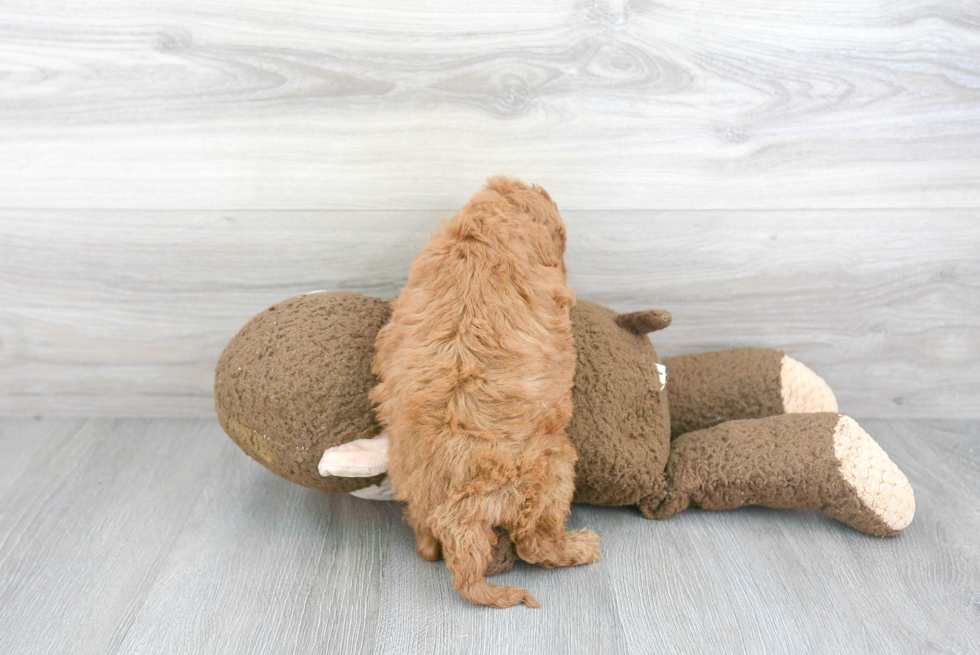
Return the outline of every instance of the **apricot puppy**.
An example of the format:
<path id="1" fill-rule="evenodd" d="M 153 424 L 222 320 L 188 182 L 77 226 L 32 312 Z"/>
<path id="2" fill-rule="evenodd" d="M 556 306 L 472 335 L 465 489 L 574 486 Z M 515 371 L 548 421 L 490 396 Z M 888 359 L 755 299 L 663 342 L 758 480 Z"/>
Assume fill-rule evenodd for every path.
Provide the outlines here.
<path id="1" fill-rule="evenodd" d="M 391 441 L 388 473 L 396 498 L 407 503 L 406 516 L 415 533 L 419 555 L 433 561 L 444 555 L 455 589 L 471 602 L 502 608 L 522 602 L 531 607 L 540 606 L 526 589 L 488 583 L 484 577 L 498 525 L 508 531 L 522 560 L 548 567 L 584 564 L 600 560 L 598 535 L 588 530 L 567 531 L 566 522 L 572 496 L 576 454 L 565 432 L 571 413 L 571 394 L 575 362 L 569 313 L 574 297 L 566 283 L 564 223 L 545 190 L 503 177 L 494 177 L 450 220 L 442 224 L 412 265 L 408 283 L 393 304 L 393 316 L 377 337 L 374 371 L 381 381 L 370 393 Z"/>

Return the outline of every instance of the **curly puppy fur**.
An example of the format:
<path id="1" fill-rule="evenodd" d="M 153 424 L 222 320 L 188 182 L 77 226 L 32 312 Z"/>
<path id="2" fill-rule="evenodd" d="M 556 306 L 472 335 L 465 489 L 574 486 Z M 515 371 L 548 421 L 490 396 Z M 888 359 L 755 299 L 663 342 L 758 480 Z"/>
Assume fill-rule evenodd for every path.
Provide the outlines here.
<path id="1" fill-rule="evenodd" d="M 484 577 L 498 525 L 509 532 L 521 559 L 547 567 L 583 564 L 600 559 L 598 535 L 588 530 L 567 531 L 566 522 L 573 493 L 575 452 L 565 432 L 571 413 L 571 393 L 575 363 L 569 310 L 575 298 L 566 284 L 564 225 L 554 203 L 543 189 L 503 177 L 493 177 L 450 221 L 443 223 L 411 266 L 408 284 L 394 303 L 391 321 L 378 333 L 374 370 L 380 382 L 370 393 L 391 439 L 389 475 L 396 497 L 407 503 L 406 517 L 416 534 L 418 553 L 428 561 L 445 557 L 456 590 L 471 602 L 490 606 L 539 605 L 526 589 L 488 583 Z"/>

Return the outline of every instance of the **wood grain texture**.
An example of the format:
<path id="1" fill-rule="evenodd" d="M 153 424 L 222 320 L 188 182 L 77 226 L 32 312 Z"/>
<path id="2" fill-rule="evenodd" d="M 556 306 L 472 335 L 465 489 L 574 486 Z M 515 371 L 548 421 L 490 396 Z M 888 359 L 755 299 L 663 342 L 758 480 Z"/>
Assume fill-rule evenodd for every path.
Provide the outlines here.
<path id="1" fill-rule="evenodd" d="M 0 447 L 2 454 L 0 458 L 0 499 L 10 489 L 16 486 L 20 478 L 34 461 L 41 456 L 54 457 L 56 452 L 48 450 L 46 454 L 42 454 L 61 438 L 78 430 L 85 424 L 84 418 L 72 420 L 54 420 L 40 421 L 35 425 L 30 426 L 22 421 L 7 422 L 0 420 Z"/>
<path id="2" fill-rule="evenodd" d="M 662 523 L 633 522 L 629 511 L 592 508 L 607 553 L 606 565 L 621 570 L 630 566 L 630 576 L 612 576 L 620 610 L 622 622 L 634 628 L 628 635 L 631 652 L 866 653 L 931 652 L 970 653 L 980 644 L 977 604 L 980 575 L 978 551 L 961 536 L 980 529 L 980 458 L 980 433 L 975 422 L 861 420 L 862 424 L 906 473 L 916 493 L 916 516 L 911 526 L 896 539 L 857 538 L 850 529 L 815 512 L 782 511 L 757 508 L 717 513 L 687 511 Z M 636 565 L 640 562 L 659 562 L 660 566 Z"/>
<path id="3" fill-rule="evenodd" d="M 201 498 L 187 517 L 187 525 L 164 561 L 141 606 L 121 635 L 114 653 L 207 653 L 237 655 L 241 653 L 371 653 L 377 638 L 370 627 L 378 620 L 382 579 L 390 538 L 403 536 L 394 526 L 400 521 L 400 510 L 392 503 L 368 503 L 345 494 L 335 496 L 314 492 L 279 479 L 245 456 L 213 423 L 208 422 L 208 440 L 224 444 L 219 460 L 209 471 Z"/>
<path id="4" fill-rule="evenodd" d="M 761 212 L 564 212 L 569 234 L 567 259 L 572 287 L 580 297 L 626 311 L 661 307 L 673 312 L 673 326 L 653 336 L 661 356 L 748 345 L 782 348 L 823 375 L 836 391 L 843 411 L 859 416 L 903 417 L 980 417 L 980 233 L 973 210 L 802 210 Z M 394 297 L 406 279 L 408 266 L 443 212 L 197 212 L 0 210 L 0 414 L 212 416 L 213 367 L 223 346 L 251 316 L 286 297 L 317 289 L 343 289 L 384 297 Z"/>
<path id="5" fill-rule="evenodd" d="M 37 0 L 0 6 L 0 205 L 19 208 L 422 209 L 457 207 L 489 173 L 506 171 L 544 183 L 568 209 L 623 209 L 968 207 L 980 206 L 980 15 L 973 1 L 937 3 L 932 0 L 785 2 L 776 7 L 762 0 L 670 0 L 506 1 L 465 6 L 446 0 L 419 2 L 371 1 L 149 0 L 136 5 L 108 1 Z"/>
<path id="6" fill-rule="evenodd" d="M 0 500 L 0 653 L 219 653 L 320 652 L 343 653 L 571 653 L 974 653 L 980 643 L 980 501 L 980 425 L 977 421 L 867 420 L 862 423 L 906 473 L 916 491 L 916 519 L 897 539 L 872 539 L 816 513 L 747 508 L 719 513 L 690 510 L 662 522 L 644 520 L 634 509 L 575 506 L 571 524 L 596 529 L 603 539 L 603 561 L 586 567 L 552 570 L 522 565 L 496 579 L 530 588 L 544 608 L 497 611 L 470 605 L 451 590 L 445 565 L 421 561 L 398 506 L 306 490 L 280 480 L 238 451 L 214 421 L 169 419 L 96 421 L 0 419 L 0 450 L 17 449 L 17 443 L 40 443 L 46 454 L 34 458 Z"/>
<path id="7" fill-rule="evenodd" d="M 210 417 L 212 368 L 224 344 L 252 315 L 285 297 L 323 287 L 393 297 L 437 218 L 451 214 L 490 173 L 508 172 L 542 184 L 556 197 L 568 223 L 570 283 L 579 296 L 625 311 L 654 307 L 672 310 L 675 324 L 654 336 L 661 356 L 744 345 L 780 346 L 827 378 L 848 414 L 883 417 L 980 417 L 980 13 L 974 1 L 811 2 L 607 0 L 485 3 L 368 1 L 148 0 L 140 3 L 14 0 L 0 9 L 0 414 Z M 158 653 L 426 653 L 980 652 L 980 422 L 862 420 L 906 473 L 917 492 L 917 518 L 898 540 L 874 540 L 813 513 L 751 509 L 715 514 L 693 510 L 657 524 L 628 509 L 575 507 L 571 522 L 602 534 L 605 560 L 589 567 L 554 572 L 520 565 L 502 580 L 529 587 L 545 608 L 496 612 L 468 605 L 452 592 L 444 566 L 419 560 L 397 506 L 308 491 L 278 480 L 235 448 L 213 420 L 1 419 L 0 429 L 0 653 Z"/>
<path id="8" fill-rule="evenodd" d="M 184 421 L 158 422 L 89 420 L 79 427 L 77 420 L 44 420 L 6 424 L 1 449 L 15 440 L 6 434 L 19 431 L 44 447 L 0 499 L 0 623 L 0 651 L 7 653 L 49 653 L 53 652 L 102 653 L 111 651 L 118 632 L 139 608 L 163 556 L 169 552 L 203 486 L 203 478 L 224 443 L 214 437 L 213 424 Z"/>

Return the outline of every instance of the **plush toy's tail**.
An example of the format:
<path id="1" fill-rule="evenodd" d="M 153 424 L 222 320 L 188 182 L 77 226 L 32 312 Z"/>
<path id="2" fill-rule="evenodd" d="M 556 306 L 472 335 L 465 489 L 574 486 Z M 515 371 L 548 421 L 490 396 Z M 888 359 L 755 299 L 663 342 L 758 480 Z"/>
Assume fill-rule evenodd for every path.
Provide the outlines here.
<path id="1" fill-rule="evenodd" d="M 915 507 L 913 490 L 905 476 L 875 441 L 851 418 L 835 413 L 789 414 L 758 419 L 731 421 L 712 428 L 687 433 L 673 441 L 667 471 L 667 497 L 639 504 L 641 511 L 649 518 L 667 518 L 692 504 L 708 510 L 724 510 L 749 505 L 759 505 L 776 508 L 803 508 L 816 509 L 860 531 L 877 536 L 895 536 L 911 522 Z"/>

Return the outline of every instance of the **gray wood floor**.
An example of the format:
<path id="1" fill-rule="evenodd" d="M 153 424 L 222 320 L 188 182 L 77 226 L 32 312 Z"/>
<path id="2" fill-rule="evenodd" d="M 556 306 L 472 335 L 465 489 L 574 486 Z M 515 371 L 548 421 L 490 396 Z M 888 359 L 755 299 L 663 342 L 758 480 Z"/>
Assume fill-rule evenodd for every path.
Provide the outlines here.
<path id="1" fill-rule="evenodd" d="M 451 590 L 445 566 L 419 560 L 397 505 L 309 491 L 282 481 L 242 454 L 210 419 L 9 419 L 0 420 L 0 647 L 2 653 L 475 653 L 978 653 L 980 643 L 980 421 L 868 420 L 862 422 L 907 474 L 915 489 L 918 509 L 914 523 L 897 539 L 881 540 L 861 535 L 816 513 L 749 509 L 715 514 L 692 510 L 664 522 L 645 521 L 632 509 L 576 506 L 571 523 L 596 529 L 603 537 L 604 561 L 588 567 L 550 571 L 521 565 L 501 578 L 531 588 L 544 608 L 497 611 L 469 605 Z"/>

